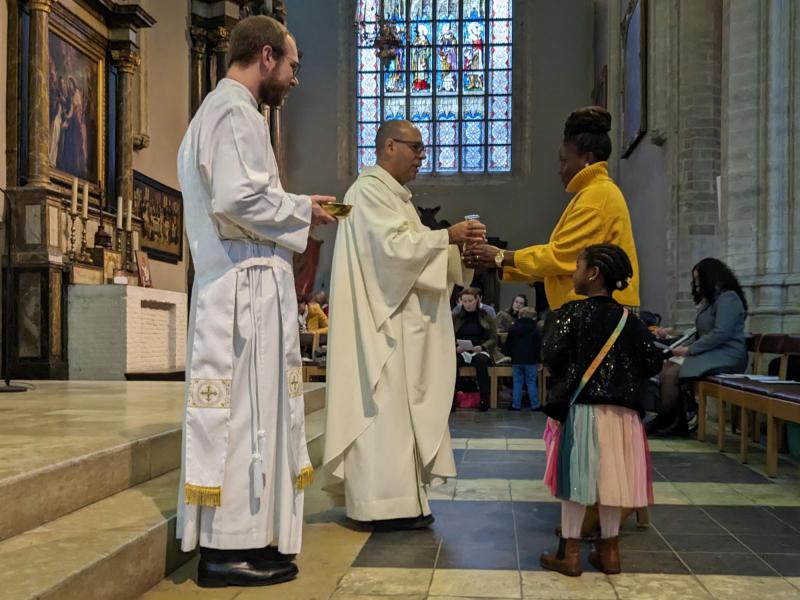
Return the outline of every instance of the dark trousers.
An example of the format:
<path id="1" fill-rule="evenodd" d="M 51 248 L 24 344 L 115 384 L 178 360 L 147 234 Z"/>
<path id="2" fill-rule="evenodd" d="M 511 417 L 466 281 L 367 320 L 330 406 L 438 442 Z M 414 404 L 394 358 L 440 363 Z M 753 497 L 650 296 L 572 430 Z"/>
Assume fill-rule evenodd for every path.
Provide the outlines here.
<path id="1" fill-rule="evenodd" d="M 469 366 L 475 367 L 477 376 L 478 385 L 480 396 L 481 405 L 488 407 L 489 403 L 491 382 L 489 371 L 491 364 L 491 359 L 484 354 L 478 353 L 473 356 L 470 365 L 465 362 L 461 354 L 457 354 L 457 363 L 458 367 Z"/>

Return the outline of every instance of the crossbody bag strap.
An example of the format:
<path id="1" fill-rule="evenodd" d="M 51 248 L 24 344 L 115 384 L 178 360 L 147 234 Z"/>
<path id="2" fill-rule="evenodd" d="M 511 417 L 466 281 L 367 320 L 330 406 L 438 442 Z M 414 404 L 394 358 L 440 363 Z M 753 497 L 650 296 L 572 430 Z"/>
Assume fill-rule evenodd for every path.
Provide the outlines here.
<path id="1" fill-rule="evenodd" d="M 583 375 L 577 388 L 570 399 L 570 406 L 572 406 L 588 382 L 607 355 L 611 348 L 618 338 L 622 331 L 626 323 L 629 313 L 629 308 L 623 308 L 623 313 L 617 325 L 606 342 L 597 355 L 593 360 Z"/>

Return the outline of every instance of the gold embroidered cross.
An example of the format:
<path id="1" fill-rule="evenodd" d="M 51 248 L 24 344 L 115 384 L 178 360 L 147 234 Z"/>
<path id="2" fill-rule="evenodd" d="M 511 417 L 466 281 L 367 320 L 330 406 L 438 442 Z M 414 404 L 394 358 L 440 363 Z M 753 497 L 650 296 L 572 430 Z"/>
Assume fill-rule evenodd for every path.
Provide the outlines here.
<path id="1" fill-rule="evenodd" d="M 208 384 L 200 394 L 202 396 L 204 396 L 205 402 L 208 404 L 213 397 L 218 395 L 218 392 L 209 385 Z"/>

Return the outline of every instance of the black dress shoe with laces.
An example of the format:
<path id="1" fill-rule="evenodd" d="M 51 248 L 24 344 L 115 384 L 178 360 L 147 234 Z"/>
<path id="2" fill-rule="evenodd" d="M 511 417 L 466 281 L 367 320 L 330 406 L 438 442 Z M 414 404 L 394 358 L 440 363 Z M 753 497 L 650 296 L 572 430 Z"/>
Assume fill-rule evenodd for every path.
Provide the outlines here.
<path id="1" fill-rule="evenodd" d="M 201 548 L 197 580 L 198 586 L 206 588 L 216 588 L 230 586 L 266 586 L 291 581 L 297 577 L 298 569 L 296 565 L 290 562 L 282 562 L 267 560 L 260 555 L 262 549 L 252 550 L 222 550 Z"/>
<path id="2" fill-rule="evenodd" d="M 297 555 L 295 554 L 283 554 L 274 546 L 267 546 L 259 550 L 261 557 L 269 561 L 282 563 L 293 562 Z"/>

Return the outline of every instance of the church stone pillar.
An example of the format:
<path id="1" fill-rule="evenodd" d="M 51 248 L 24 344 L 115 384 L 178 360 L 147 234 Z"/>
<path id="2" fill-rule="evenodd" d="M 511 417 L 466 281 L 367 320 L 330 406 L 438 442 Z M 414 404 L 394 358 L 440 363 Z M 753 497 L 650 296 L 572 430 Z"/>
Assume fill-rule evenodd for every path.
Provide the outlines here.
<path id="1" fill-rule="evenodd" d="M 29 94 L 28 149 L 28 185 L 46 186 L 50 180 L 49 147 L 49 88 L 48 76 L 49 54 L 49 17 L 53 0 L 29 0 L 30 14 L 30 31 Z"/>
<path id="2" fill-rule="evenodd" d="M 140 58 L 133 44 L 127 44 L 123 46 L 112 47 L 111 56 L 118 73 L 117 80 L 117 108 L 116 115 L 117 143 L 115 151 L 117 166 L 117 173 L 116 184 L 117 194 L 122 196 L 125 201 L 133 197 L 133 93 L 134 75 L 140 63 Z"/>
<path id="3" fill-rule="evenodd" d="M 205 77 L 206 49 L 208 38 L 208 33 L 205 28 L 192 26 L 190 30 L 190 36 L 192 44 L 191 55 L 191 87 L 190 94 L 191 112 L 193 116 L 201 104 L 205 95 Z"/>
<path id="4" fill-rule="evenodd" d="M 213 49 L 215 60 L 215 77 L 214 81 L 215 85 L 226 76 L 227 69 L 227 56 L 230 46 L 229 42 L 230 34 L 229 30 L 224 27 L 218 27 L 213 34 L 214 47 Z"/>

